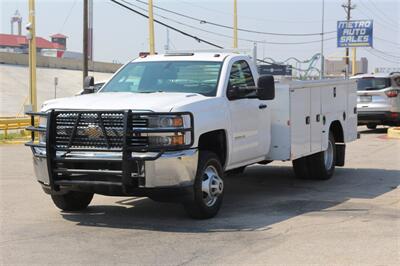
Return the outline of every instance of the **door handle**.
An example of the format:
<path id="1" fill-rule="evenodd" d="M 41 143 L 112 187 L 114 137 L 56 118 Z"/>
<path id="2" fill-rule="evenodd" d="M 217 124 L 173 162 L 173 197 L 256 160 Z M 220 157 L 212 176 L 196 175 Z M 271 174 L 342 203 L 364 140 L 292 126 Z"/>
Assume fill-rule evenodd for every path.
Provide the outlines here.
<path id="1" fill-rule="evenodd" d="M 259 109 L 264 109 L 268 106 L 265 104 L 260 104 L 259 107 Z"/>
<path id="2" fill-rule="evenodd" d="M 305 121 L 307 125 L 310 124 L 310 116 L 307 116 L 305 120 Z"/>

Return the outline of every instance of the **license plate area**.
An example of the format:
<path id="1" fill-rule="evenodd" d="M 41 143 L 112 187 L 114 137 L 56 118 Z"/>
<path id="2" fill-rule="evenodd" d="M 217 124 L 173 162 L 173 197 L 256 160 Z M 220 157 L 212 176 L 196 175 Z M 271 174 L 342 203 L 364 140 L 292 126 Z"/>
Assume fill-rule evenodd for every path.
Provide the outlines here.
<path id="1" fill-rule="evenodd" d="M 361 103 L 367 103 L 372 102 L 372 96 L 368 95 L 362 95 L 358 97 L 358 101 Z"/>

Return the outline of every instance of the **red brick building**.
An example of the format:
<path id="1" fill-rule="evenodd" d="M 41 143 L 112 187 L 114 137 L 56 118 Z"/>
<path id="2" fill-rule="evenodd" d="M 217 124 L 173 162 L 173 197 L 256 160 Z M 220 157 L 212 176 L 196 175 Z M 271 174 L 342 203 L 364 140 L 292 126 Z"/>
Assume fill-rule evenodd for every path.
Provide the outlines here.
<path id="1" fill-rule="evenodd" d="M 0 34 L 0 51 L 12 52 L 21 53 L 26 53 L 28 49 L 28 41 L 26 36 L 20 35 L 4 34 Z M 66 51 L 66 36 L 61 34 L 56 34 L 51 36 L 51 41 L 45 39 L 41 37 L 36 37 L 36 41 L 37 51 L 40 52 L 44 49 L 50 49 L 60 51 Z"/>

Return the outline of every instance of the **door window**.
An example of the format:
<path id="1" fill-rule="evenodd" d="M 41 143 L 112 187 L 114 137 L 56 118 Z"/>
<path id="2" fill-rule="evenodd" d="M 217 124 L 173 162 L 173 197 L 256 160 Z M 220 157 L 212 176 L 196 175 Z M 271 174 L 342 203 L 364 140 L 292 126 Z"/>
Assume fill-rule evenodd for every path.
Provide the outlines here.
<path id="1" fill-rule="evenodd" d="M 242 87 L 254 87 L 255 85 L 254 79 L 250 68 L 247 62 L 243 60 L 239 61 L 238 61 L 233 64 L 231 70 L 229 80 L 231 86 Z"/>

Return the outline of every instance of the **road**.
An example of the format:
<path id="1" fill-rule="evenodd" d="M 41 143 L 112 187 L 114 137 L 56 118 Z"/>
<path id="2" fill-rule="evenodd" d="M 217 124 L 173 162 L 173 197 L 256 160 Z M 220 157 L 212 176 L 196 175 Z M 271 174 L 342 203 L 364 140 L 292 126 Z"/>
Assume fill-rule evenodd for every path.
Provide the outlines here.
<path id="1" fill-rule="evenodd" d="M 400 140 L 386 139 L 384 129 L 371 131 L 361 128 L 361 139 L 348 145 L 346 168 L 338 168 L 333 179 L 326 181 L 303 181 L 295 179 L 289 163 L 274 163 L 269 166 L 250 166 L 244 174 L 226 179 L 226 193 L 223 208 L 215 219 L 198 221 L 187 218 L 180 205 L 154 202 L 143 198 L 123 198 L 96 196 L 88 210 L 81 213 L 59 212 L 34 180 L 29 150 L 21 145 L 0 145 L 1 179 L 1 215 L 0 264 L 106 264 L 165 265 L 232 264 L 353 264 L 400 265 Z"/>
<path id="2" fill-rule="evenodd" d="M 0 64 L 0 116 L 14 116 L 23 114 L 23 107 L 27 102 L 29 91 L 29 70 L 27 66 L 23 66 Z M 54 99 L 54 78 L 58 77 L 58 84 L 56 90 L 56 96 L 57 98 L 73 96 L 81 90 L 82 90 L 82 71 L 75 70 L 44 68 L 37 68 L 37 95 L 39 108 L 43 102 L 47 100 Z M 93 75 L 96 81 L 104 81 L 109 79 L 113 74 L 109 73 L 89 72 L 89 75 Z"/>

